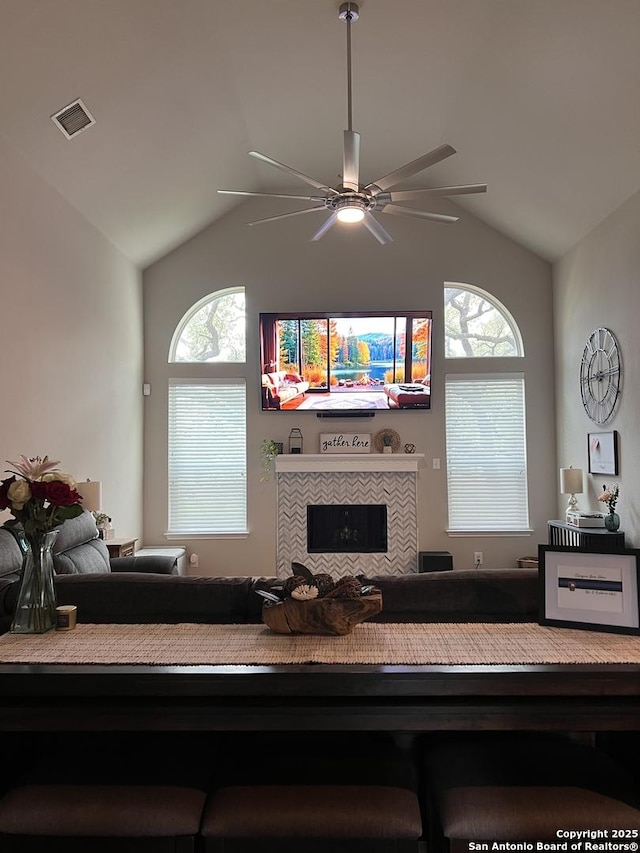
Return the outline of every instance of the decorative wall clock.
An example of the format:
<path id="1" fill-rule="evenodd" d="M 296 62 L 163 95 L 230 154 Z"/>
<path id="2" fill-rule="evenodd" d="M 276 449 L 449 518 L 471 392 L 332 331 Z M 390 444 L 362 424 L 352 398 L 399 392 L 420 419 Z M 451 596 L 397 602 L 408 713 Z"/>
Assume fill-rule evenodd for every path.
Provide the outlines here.
<path id="1" fill-rule="evenodd" d="M 622 367 L 618 343 L 612 332 L 606 328 L 599 327 L 594 330 L 586 341 L 581 360 L 580 373 L 580 387 L 582 400 L 585 411 L 591 420 L 597 424 L 604 424 L 612 417 L 621 391 Z"/>

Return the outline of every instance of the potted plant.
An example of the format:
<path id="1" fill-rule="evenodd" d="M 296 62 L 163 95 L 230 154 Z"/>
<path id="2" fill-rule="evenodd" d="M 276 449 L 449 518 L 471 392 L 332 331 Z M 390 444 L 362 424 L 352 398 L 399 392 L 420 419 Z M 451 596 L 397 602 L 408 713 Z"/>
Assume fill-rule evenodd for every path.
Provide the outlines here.
<path id="1" fill-rule="evenodd" d="M 263 474 L 261 477 L 261 481 L 269 481 L 272 472 L 275 459 L 282 449 L 282 445 L 271 439 L 264 438 L 262 442 L 260 449 L 263 470 Z"/>

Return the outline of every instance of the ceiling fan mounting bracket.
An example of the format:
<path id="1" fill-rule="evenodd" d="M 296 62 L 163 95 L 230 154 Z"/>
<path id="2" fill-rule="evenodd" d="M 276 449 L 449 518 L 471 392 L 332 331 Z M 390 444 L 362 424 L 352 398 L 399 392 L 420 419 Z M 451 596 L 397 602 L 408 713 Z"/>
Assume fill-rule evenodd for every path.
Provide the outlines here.
<path id="1" fill-rule="evenodd" d="M 356 3 L 346 2 L 339 7 L 339 19 L 346 22 L 355 23 L 359 18 L 359 8 Z"/>

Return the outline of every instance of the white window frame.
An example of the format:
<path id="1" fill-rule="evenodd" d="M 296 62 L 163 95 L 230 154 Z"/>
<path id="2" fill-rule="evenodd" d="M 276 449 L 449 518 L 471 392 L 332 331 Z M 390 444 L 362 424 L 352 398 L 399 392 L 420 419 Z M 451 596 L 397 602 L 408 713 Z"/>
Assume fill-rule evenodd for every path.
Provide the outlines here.
<path id="1" fill-rule="evenodd" d="M 487 302 L 504 317 L 505 322 L 509 325 L 514 337 L 517 352 L 506 356 L 495 356 L 487 354 L 482 356 L 447 355 L 447 351 L 446 328 L 445 331 L 444 353 L 446 360 L 454 360 L 458 359 L 467 361 L 471 358 L 518 358 L 524 356 L 524 347 L 522 337 L 517 323 L 507 308 L 491 294 L 485 290 L 477 286 L 460 282 L 448 282 L 444 282 L 444 290 L 454 289 L 457 290 L 465 290 L 479 297 Z"/>
<path id="2" fill-rule="evenodd" d="M 528 492 L 525 387 L 524 374 L 515 372 L 498 373 L 453 373 L 445 375 L 446 436 L 449 536 L 530 535 Z M 473 416 L 474 410 L 492 426 L 485 432 Z M 503 454 L 504 442 L 514 438 L 510 457 Z M 454 388 L 465 390 L 462 383 L 466 383 L 467 399 L 453 394 Z"/>
<path id="3" fill-rule="evenodd" d="M 192 538 L 234 538 L 247 536 L 246 379 L 192 378 L 173 378 L 169 380 L 168 399 L 168 526 L 167 539 Z M 202 415 L 203 408 L 212 407 L 209 425 Z M 202 509 L 202 515 L 192 523 L 194 507 Z M 184 390 L 181 408 L 177 407 L 179 390 Z M 198 405 L 197 409 L 190 415 L 190 409 Z"/>
<path id="4" fill-rule="evenodd" d="M 237 286 L 219 290 L 207 295 L 191 306 L 187 312 L 183 315 L 174 332 L 169 348 L 168 363 L 183 364 L 209 364 L 213 365 L 230 364 L 239 364 L 246 363 L 246 295 L 244 286 Z M 224 359 L 211 361 L 178 361 L 176 358 L 176 353 L 179 343 L 186 328 L 198 312 L 209 303 L 220 300 L 227 296 L 233 295 L 240 293 L 245 297 L 245 327 L 244 331 L 245 343 L 245 361 L 229 361 Z"/>

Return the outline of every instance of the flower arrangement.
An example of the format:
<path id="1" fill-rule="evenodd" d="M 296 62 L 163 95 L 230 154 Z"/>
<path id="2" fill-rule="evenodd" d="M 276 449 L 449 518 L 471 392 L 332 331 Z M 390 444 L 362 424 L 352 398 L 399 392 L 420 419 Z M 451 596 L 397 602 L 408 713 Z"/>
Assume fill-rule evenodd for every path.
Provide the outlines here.
<path id="1" fill-rule="evenodd" d="M 96 526 L 98 529 L 105 528 L 111 523 L 112 519 L 106 513 L 102 512 L 94 511 L 92 514 L 95 520 Z"/>
<path id="2" fill-rule="evenodd" d="M 27 536 L 43 534 L 60 526 L 64 521 L 78 516 L 82 513 L 81 496 L 76 490 L 76 482 L 70 475 L 58 470 L 59 461 L 50 461 L 48 457 L 28 457 L 21 455 L 19 462 L 7 461 L 13 467 L 7 471 L 12 476 L 0 482 L 0 510 L 9 510 L 13 517 L 6 525 L 21 525 Z"/>
<path id="3" fill-rule="evenodd" d="M 614 514 L 619 494 L 619 486 L 617 485 L 614 487 L 607 489 L 606 484 L 603 484 L 603 490 L 601 495 L 596 499 L 599 501 L 607 504 L 609 514 Z"/>

